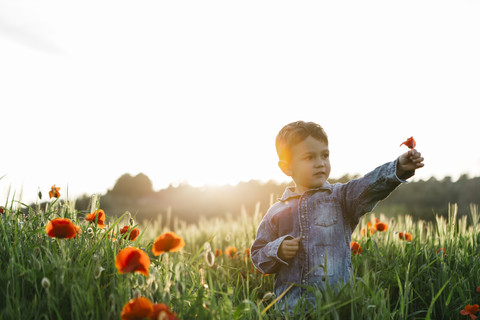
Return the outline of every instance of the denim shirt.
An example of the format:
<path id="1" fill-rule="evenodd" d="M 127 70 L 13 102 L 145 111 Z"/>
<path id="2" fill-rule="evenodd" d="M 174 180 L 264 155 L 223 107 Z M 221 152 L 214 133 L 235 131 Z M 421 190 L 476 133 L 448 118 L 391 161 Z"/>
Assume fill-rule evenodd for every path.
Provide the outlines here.
<path id="1" fill-rule="evenodd" d="M 274 287 L 277 297 L 293 283 L 321 288 L 327 283 L 333 286 L 340 283 L 345 283 L 349 280 L 352 267 L 350 245 L 351 235 L 358 223 L 361 216 L 373 209 L 377 202 L 385 198 L 400 184 L 407 182 L 395 176 L 398 159 L 378 167 L 363 177 L 344 184 L 339 183 L 332 185 L 327 182 L 321 187 L 309 190 L 301 195 L 296 194 L 291 187 L 286 189 L 281 199 L 269 209 L 258 227 L 256 239 L 251 248 L 251 257 L 255 266 L 261 273 L 268 274 L 275 273 Z M 279 246 L 284 239 L 292 239 L 297 237 L 301 240 L 300 248 L 293 259 L 284 262 L 278 255 Z M 294 285 L 280 302 L 280 308 L 284 310 L 284 300 L 288 303 L 289 310 L 293 310 L 300 297 L 308 291 L 304 286 L 298 286 Z M 414 170 L 408 176 L 414 175 Z M 312 301 L 312 296 L 306 297 Z"/>

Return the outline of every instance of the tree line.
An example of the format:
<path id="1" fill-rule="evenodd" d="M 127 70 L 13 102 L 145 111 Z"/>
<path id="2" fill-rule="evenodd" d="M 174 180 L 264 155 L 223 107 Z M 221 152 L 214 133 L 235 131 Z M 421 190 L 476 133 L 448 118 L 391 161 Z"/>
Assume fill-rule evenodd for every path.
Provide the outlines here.
<path id="1" fill-rule="evenodd" d="M 244 209 L 248 214 L 253 214 L 257 205 L 263 215 L 272 203 L 277 201 L 289 184 L 271 181 L 265 182 L 254 180 L 246 182 L 241 182 L 236 185 L 193 187 L 187 184 L 173 186 L 154 192 L 151 180 L 142 173 L 135 176 L 124 174 L 118 179 L 113 187 L 101 196 L 101 207 L 109 216 L 118 216 L 128 211 L 140 220 L 155 219 L 160 215 L 165 215 L 167 211 L 171 210 L 172 216 L 188 223 L 196 223 L 201 216 L 208 218 L 217 217 L 221 218 L 227 215 L 236 216 Z M 372 211 L 376 213 L 382 213 L 389 217 L 406 214 L 411 215 L 415 220 L 420 219 L 428 221 L 435 219 L 435 214 L 447 216 L 449 203 L 454 203 L 458 205 L 459 217 L 468 213 L 470 204 L 480 204 L 480 177 L 471 178 L 463 174 L 457 181 L 453 181 L 449 176 L 439 180 L 433 178 L 411 182 L 400 186 L 395 190 Z M 89 209 L 90 195 L 84 195 L 76 200 L 76 209 L 81 210 Z M 345 183 L 359 176 L 345 175 L 338 179 L 329 179 L 330 183 Z"/>

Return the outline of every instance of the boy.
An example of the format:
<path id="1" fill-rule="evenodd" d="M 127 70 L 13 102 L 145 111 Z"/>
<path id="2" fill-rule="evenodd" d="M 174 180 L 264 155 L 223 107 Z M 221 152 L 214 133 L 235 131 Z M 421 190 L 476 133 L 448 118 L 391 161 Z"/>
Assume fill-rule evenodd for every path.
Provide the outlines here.
<path id="1" fill-rule="evenodd" d="M 395 160 L 377 168 L 363 177 L 344 184 L 331 185 L 327 182 L 330 172 L 328 138 L 322 127 L 312 122 L 297 121 L 289 124 L 282 128 L 276 137 L 276 147 L 279 158 L 278 164 L 282 171 L 294 180 L 296 187 L 288 187 L 280 200 L 269 209 L 258 228 L 256 238 L 251 248 L 251 257 L 256 268 L 263 273 L 275 273 L 275 293 L 278 297 L 292 284 L 299 284 L 291 287 L 281 303 L 281 309 L 285 311 L 285 301 L 290 313 L 302 295 L 306 293 L 305 285 L 323 288 L 327 282 L 331 286 L 349 281 L 351 269 L 351 256 L 350 247 L 351 235 L 362 215 L 372 210 L 377 202 L 387 197 L 398 185 L 414 175 L 415 169 L 423 167 L 423 159 L 418 151 L 412 149 L 401 155 Z M 313 295 L 306 298 L 313 304 Z"/>

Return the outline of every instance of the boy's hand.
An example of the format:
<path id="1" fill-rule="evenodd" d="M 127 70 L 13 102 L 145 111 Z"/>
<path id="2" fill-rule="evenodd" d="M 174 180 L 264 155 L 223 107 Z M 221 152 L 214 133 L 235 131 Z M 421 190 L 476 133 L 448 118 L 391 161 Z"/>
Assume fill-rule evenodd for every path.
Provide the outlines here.
<path id="1" fill-rule="evenodd" d="M 397 171 L 396 169 L 397 176 L 401 178 L 407 174 L 407 172 L 410 172 L 415 170 L 424 166 L 424 162 L 423 164 L 424 158 L 420 155 L 422 154 L 415 149 L 412 149 L 407 152 L 401 155 L 400 156 L 398 160 Z"/>
<path id="2" fill-rule="evenodd" d="M 287 239 L 283 240 L 279 248 L 278 253 L 279 258 L 283 260 L 289 260 L 293 258 L 296 254 L 300 246 L 300 237 L 292 239 Z"/>

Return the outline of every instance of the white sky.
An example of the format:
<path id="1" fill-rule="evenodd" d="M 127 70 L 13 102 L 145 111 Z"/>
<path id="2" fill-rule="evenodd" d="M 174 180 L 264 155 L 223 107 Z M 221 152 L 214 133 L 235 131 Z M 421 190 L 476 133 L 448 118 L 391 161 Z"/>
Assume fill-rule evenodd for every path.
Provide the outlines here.
<path id="1" fill-rule="evenodd" d="M 349 173 L 363 174 L 407 150 L 399 144 L 412 135 L 417 141 L 417 148 L 425 157 L 425 167 L 417 172 L 416 179 L 441 178 L 448 175 L 455 179 L 461 174 L 480 175 L 479 121 L 480 93 L 480 1 L 408 1 L 197 1 L 67 1 L 1 0 L 0 8 L 0 177 L 0 203 L 6 199 L 9 188 L 19 194 L 23 188 L 23 202 L 33 201 L 39 189 L 46 195 L 54 183 L 72 195 L 105 193 L 124 172 L 134 175 L 142 172 L 150 177 L 156 190 L 184 181 L 195 185 L 233 183 L 251 179 L 288 181 L 276 165 L 274 138 L 282 126 L 296 120 L 316 121 L 323 126 L 329 135 L 333 178 Z"/>

